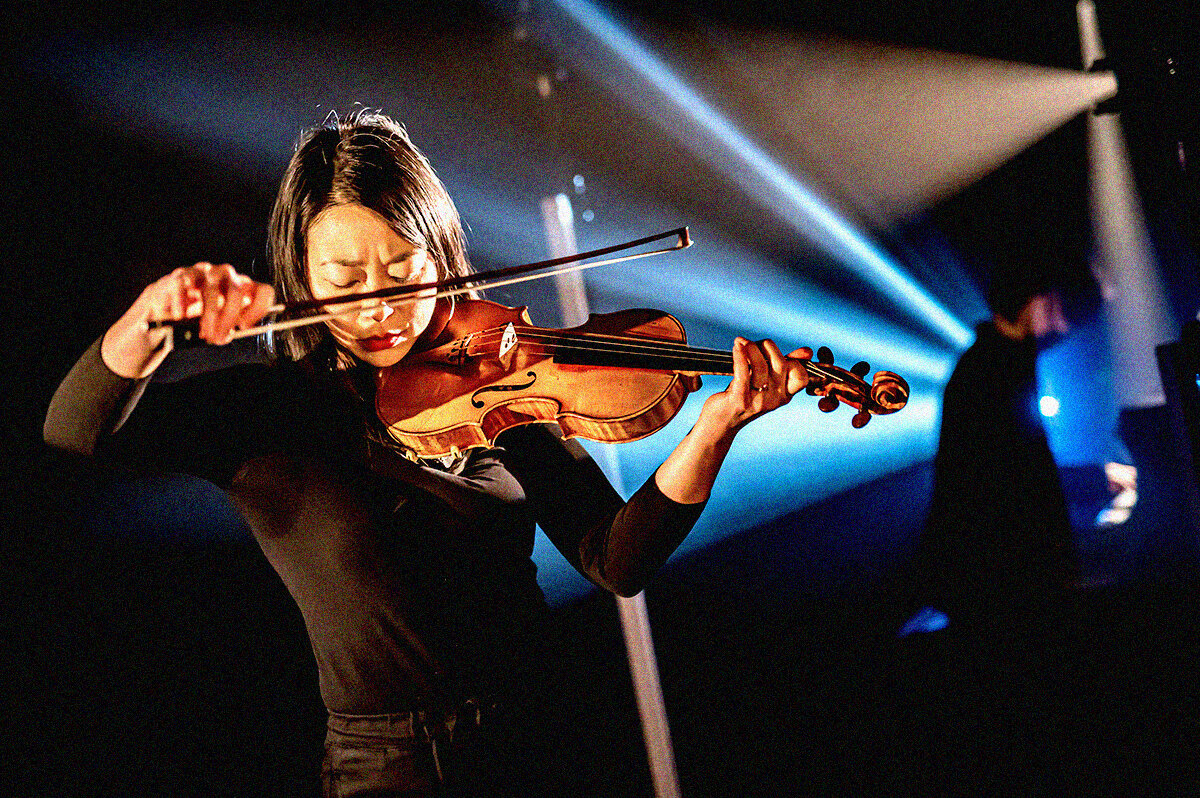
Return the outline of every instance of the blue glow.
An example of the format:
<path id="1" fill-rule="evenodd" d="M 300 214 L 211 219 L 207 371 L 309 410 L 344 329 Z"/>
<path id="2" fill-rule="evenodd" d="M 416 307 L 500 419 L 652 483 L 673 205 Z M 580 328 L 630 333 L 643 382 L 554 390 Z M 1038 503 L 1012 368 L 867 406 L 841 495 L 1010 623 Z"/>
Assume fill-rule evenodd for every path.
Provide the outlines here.
<path id="1" fill-rule="evenodd" d="M 612 81 L 620 84 L 618 94 L 640 103 L 697 155 L 715 164 L 748 192 L 839 261 L 863 275 L 904 309 L 956 347 L 965 348 L 972 339 L 972 332 L 883 252 L 712 107 L 661 61 L 595 7 L 584 0 L 555 0 L 557 5 L 643 79 L 637 87 L 625 85 L 626 76 L 605 75 Z M 603 68 L 610 71 L 617 64 L 611 59 L 603 59 Z M 656 104 L 670 106 L 666 109 L 650 107 Z"/>
<path id="2" fill-rule="evenodd" d="M 734 334 L 752 338 L 773 338 L 782 348 L 830 346 L 839 365 L 848 366 L 859 360 L 868 360 L 874 370 L 896 371 L 911 382 L 927 381 L 940 386 L 946 381 L 957 357 L 957 350 L 928 343 L 850 302 L 837 297 L 786 269 L 774 266 L 755 253 L 720 239 L 715 232 L 694 224 L 693 235 L 696 244 L 689 250 L 673 255 L 669 270 L 660 261 L 642 260 L 623 265 L 621 269 L 591 271 L 586 277 L 596 311 L 628 307 L 656 307 L 677 315 L 691 331 L 691 319 L 730 333 L 728 338 L 709 341 L 690 332 L 689 342 L 693 345 L 729 349 Z M 618 231 L 617 238 L 634 231 Z"/>
<path id="3" fill-rule="evenodd" d="M 1041 396 L 1051 396 L 1058 400 L 1058 412 L 1045 427 L 1050 446 L 1057 462 L 1062 466 L 1098 464 L 1128 457 L 1115 432 L 1118 425 L 1118 412 L 1113 385 L 1113 372 L 1107 345 L 1107 325 L 1101 313 L 1095 318 L 1075 326 L 1064 340 L 1040 355 L 1038 360 L 1039 392 Z"/>
<path id="4" fill-rule="evenodd" d="M 898 633 L 901 638 L 917 633 L 929 633 L 939 631 L 948 627 L 950 620 L 946 614 L 932 607 L 927 606 L 922 608 L 909 619 Z"/>
<path id="5" fill-rule="evenodd" d="M 931 458 L 936 450 L 941 389 L 933 386 L 917 387 L 903 412 L 874 419 L 860 431 L 850 425 L 851 409 L 842 408 L 828 415 L 817 410 L 815 399 L 800 394 L 787 406 L 755 421 L 741 431 L 723 466 L 705 511 L 675 556 L 699 550 L 734 533 L 750 529 L 871 480 L 876 479 Z M 645 439 L 615 446 L 627 493 L 637 489 L 655 470 L 696 421 L 705 398 L 727 386 L 728 378 L 711 377 L 662 431 Z M 591 586 L 566 563 L 543 536 L 535 554 L 540 582 L 552 603 L 563 602 L 589 592 Z M 584 446 L 601 462 L 603 445 L 583 440 Z"/>

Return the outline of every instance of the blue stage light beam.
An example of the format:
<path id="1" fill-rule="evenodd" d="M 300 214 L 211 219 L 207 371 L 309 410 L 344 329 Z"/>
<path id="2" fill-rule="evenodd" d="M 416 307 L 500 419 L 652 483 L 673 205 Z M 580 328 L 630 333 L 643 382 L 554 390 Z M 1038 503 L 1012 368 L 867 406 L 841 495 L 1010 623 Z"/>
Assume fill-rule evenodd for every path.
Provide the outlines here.
<path id="1" fill-rule="evenodd" d="M 676 314 L 688 331 L 691 345 L 728 350 L 735 335 L 773 339 L 784 348 L 829 345 L 842 366 L 866 358 L 874 369 L 899 372 L 913 388 L 908 405 L 898 413 L 873 419 L 863 430 L 853 430 L 849 407 L 825 415 L 817 409 L 815 399 L 801 393 L 788 405 L 751 423 L 743 430 L 725 462 L 704 513 L 680 549 L 680 554 L 695 552 L 730 535 L 770 523 L 847 489 L 930 459 L 935 454 L 942 388 L 958 354 L 953 348 L 934 345 L 770 263 L 702 226 L 693 226 L 694 247 L 666 258 L 627 263 L 620 269 L 599 269 L 586 273 L 592 308 L 597 312 L 626 307 L 655 307 Z M 705 398 L 727 387 L 728 377 L 706 376 L 702 387 L 663 430 L 645 439 L 613 447 L 629 489 L 648 479 L 697 420 Z M 540 582 L 552 603 L 566 602 L 587 593 L 591 587 L 553 552 L 550 543 L 540 536 L 535 552 Z M 601 462 L 600 444 L 583 443 Z M 608 229 L 604 235 L 619 238 L 628 231 Z M 646 209 L 643 221 L 656 222 L 654 211 Z"/>
<path id="2" fill-rule="evenodd" d="M 763 526 L 830 496 L 930 459 L 935 452 L 940 405 L 939 389 L 917 385 L 907 406 L 898 414 L 876 418 L 860 431 L 850 427 L 851 410 L 843 408 L 827 415 L 818 410 L 814 399 L 801 393 L 787 406 L 744 427 L 727 458 L 703 514 L 674 556 L 695 552 L 736 533 Z M 681 411 L 662 431 L 643 440 L 617 445 L 621 468 L 630 486 L 642 485 L 696 421 L 705 398 L 725 388 L 729 380 L 709 377 L 698 392 L 689 397 Z M 538 566 L 539 582 L 551 603 L 560 604 L 588 594 L 593 588 L 568 565 L 541 534 L 533 556 Z M 925 508 L 915 498 L 912 512 L 922 514 Z M 584 441 L 585 448 L 595 453 L 598 445 Z"/>
<path id="3" fill-rule="evenodd" d="M 661 60 L 612 19 L 586 0 L 553 0 L 556 4 L 590 40 L 601 47 L 603 52 L 579 66 L 670 132 L 687 149 L 731 178 L 754 199 L 846 267 L 856 271 L 901 308 L 956 348 L 965 348 L 973 338 L 972 331 L 907 274 L 898 263 L 835 210 L 830 204 L 786 169 L 733 124 Z M 565 57 L 578 57 L 586 48 L 574 47 Z"/>
<path id="4" fill-rule="evenodd" d="M 693 247 L 663 259 L 635 261 L 616 269 L 597 269 L 586 275 L 595 307 L 655 307 L 729 333 L 729 339 L 712 341 L 690 338 L 693 345 L 728 349 L 735 334 L 753 339 L 772 338 L 786 351 L 799 346 L 830 346 L 840 365 L 848 366 L 859 360 L 867 360 L 876 369 L 904 372 L 905 379 L 940 386 L 946 383 L 959 349 L 934 345 L 847 300 L 841 299 L 790 269 L 771 264 L 760 255 L 720 238 L 714 230 L 692 225 Z M 635 230 L 609 230 L 612 238 L 633 237 Z M 652 217 L 648 209 L 641 218 Z"/>

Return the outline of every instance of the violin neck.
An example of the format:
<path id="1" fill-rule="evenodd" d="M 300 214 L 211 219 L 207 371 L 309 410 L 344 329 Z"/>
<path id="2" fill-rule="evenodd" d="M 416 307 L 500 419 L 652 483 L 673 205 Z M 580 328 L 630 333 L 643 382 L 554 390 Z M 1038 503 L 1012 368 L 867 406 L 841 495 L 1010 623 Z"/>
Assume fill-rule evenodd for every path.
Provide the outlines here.
<path id="1" fill-rule="evenodd" d="M 734 372 L 733 354 L 729 351 L 699 348 L 673 341 L 620 334 L 616 335 L 586 332 L 537 330 L 529 328 L 518 328 L 514 334 L 522 349 L 531 355 L 552 357 L 557 364 L 596 367 L 607 367 L 667 371 L 696 376 L 709 375 L 732 376 Z M 449 343 L 427 353 L 426 358 L 459 363 L 463 357 L 494 356 L 505 351 L 504 334 L 498 330 L 492 330 L 477 336 L 472 336 Z M 838 377 L 819 363 L 802 361 L 811 378 L 838 381 Z"/>
<path id="2" fill-rule="evenodd" d="M 565 365 L 600 366 L 668 371 L 695 376 L 709 375 L 732 376 L 734 372 L 733 355 L 728 351 L 692 347 L 681 343 L 624 336 L 597 336 L 593 334 L 557 335 L 547 347 L 557 363 Z M 841 377 L 823 365 L 806 360 L 802 362 L 811 379 L 822 381 L 841 382 Z"/>
<path id="3" fill-rule="evenodd" d="M 636 339 L 626 339 L 622 341 L 607 341 L 604 346 L 578 346 L 574 342 L 562 341 L 552 348 L 554 360 L 559 364 L 658 370 L 697 375 L 733 375 L 733 361 L 731 353 L 652 341 L 641 342 Z"/>

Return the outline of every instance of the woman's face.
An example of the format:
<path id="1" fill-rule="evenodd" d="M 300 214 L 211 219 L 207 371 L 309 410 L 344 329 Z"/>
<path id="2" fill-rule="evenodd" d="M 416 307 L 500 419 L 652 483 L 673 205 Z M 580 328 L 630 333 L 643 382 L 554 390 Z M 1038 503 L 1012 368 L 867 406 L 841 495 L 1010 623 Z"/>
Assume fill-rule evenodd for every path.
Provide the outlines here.
<path id="1" fill-rule="evenodd" d="M 317 216 L 308 229 L 306 265 L 308 283 L 314 298 L 320 300 L 349 293 L 364 293 L 400 285 L 437 281 L 436 263 L 427 251 L 398 235 L 381 215 L 359 204 L 329 206 Z M 358 309 L 325 322 L 341 348 L 363 361 L 377 367 L 391 366 L 400 361 L 429 324 L 436 302 L 431 296 L 390 307 L 378 305 L 378 300 L 328 304 L 327 308 L 332 311 L 359 305 Z"/>

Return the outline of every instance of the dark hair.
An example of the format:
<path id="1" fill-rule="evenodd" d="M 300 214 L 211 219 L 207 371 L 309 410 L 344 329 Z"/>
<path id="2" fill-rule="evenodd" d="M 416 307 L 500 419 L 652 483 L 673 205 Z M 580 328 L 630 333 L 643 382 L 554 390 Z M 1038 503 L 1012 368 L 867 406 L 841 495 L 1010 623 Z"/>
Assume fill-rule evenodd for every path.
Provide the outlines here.
<path id="1" fill-rule="evenodd" d="M 381 215 L 399 236 L 428 251 L 435 261 L 439 280 L 471 273 L 461 221 L 451 198 L 424 155 L 414 146 L 401 124 L 378 112 L 359 111 L 344 117 L 332 115 L 322 124 L 302 133 L 283 177 L 269 224 L 268 254 L 278 301 L 287 302 L 312 299 L 307 276 L 306 251 L 308 230 L 319 214 L 329 206 L 359 204 Z M 276 332 L 271 349 L 295 360 L 308 356 L 329 336 L 324 324 L 315 324 Z"/>
<path id="2" fill-rule="evenodd" d="M 1010 273 L 993 274 L 988 287 L 987 303 L 993 314 L 1001 316 L 1010 322 L 1016 322 L 1025 306 L 1035 297 L 1056 289 L 1052 282 L 1038 278 L 1031 279 L 1021 275 L 1014 275 Z"/>
<path id="3" fill-rule="evenodd" d="M 991 253 L 982 261 L 987 273 L 986 300 L 992 313 L 1003 317 L 1011 322 L 1015 322 L 1028 302 L 1037 296 L 1065 288 L 1073 265 L 1060 253 L 1036 242 L 1019 251 L 1015 251 L 1010 247 Z"/>

